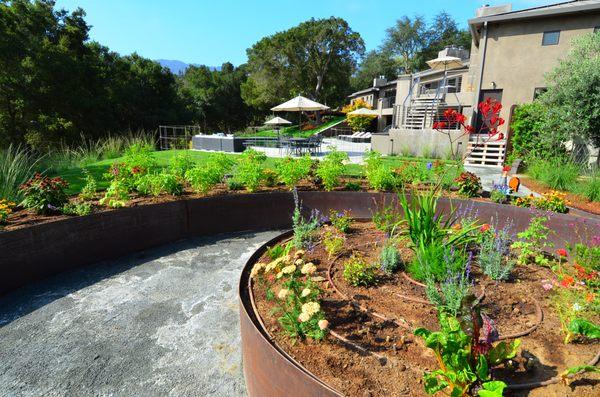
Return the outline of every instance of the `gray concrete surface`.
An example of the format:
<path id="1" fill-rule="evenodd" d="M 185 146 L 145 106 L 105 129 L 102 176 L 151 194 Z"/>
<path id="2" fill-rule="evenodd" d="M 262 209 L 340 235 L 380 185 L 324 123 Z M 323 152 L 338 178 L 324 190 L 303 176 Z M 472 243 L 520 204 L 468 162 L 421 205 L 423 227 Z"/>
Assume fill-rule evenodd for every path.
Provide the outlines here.
<path id="1" fill-rule="evenodd" d="M 273 231 L 188 240 L 60 275 L 17 291 L 0 299 L 0 396 L 244 396 L 245 392 L 241 363 L 237 285 L 240 269 L 257 247 L 278 233 Z"/>

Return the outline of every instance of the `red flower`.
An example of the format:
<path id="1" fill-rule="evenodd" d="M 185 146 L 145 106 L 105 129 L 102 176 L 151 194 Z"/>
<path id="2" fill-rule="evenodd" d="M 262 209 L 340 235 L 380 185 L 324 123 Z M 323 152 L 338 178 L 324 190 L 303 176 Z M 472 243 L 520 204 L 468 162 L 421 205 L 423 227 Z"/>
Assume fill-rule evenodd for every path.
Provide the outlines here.
<path id="1" fill-rule="evenodd" d="M 502 170 L 504 171 L 502 172 L 508 172 L 510 171 L 512 167 L 507 165 L 505 165 Z"/>
<path id="2" fill-rule="evenodd" d="M 566 250 L 561 248 L 556 251 L 557 254 L 562 257 L 566 257 L 568 254 Z"/>
<path id="3" fill-rule="evenodd" d="M 567 275 L 561 280 L 560 284 L 561 286 L 566 288 L 574 284 L 575 281 L 573 277 Z"/>
<path id="4" fill-rule="evenodd" d="M 470 134 L 474 132 L 475 130 L 475 128 L 473 126 L 469 125 L 465 125 L 464 128 L 466 132 Z"/>
<path id="5" fill-rule="evenodd" d="M 502 140 L 504 139 L 504 135 L 503 133 L 499 133 L 498 135 L 498 139 L 496 140 Z"/>
<path id="6" fill-rule="evenodd" d="M 436 122 L 433 124 L 433 128 L 437 130 L 441 130 L 446 128 L 446 123 L 444 122 Z"/>
<path id="7" fill-rule="evenodd" d="M 491 226 L 488 224 L 483 224 L 480 228 L 480 232 L 485 232 L 489 230 Z"/>

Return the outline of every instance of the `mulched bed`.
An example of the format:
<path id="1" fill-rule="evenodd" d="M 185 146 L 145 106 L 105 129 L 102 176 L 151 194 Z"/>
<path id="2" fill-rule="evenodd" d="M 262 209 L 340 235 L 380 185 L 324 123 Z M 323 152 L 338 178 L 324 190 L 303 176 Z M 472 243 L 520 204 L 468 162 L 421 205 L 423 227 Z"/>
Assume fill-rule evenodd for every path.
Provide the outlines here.
<path id="1" fill-rule="evenodd" d="M 380 275 L 378 285 L 368 288 L 350 286 L 342 277 L 343 264 L 353 251 L 359 251 L 370 261 L 377 261 L 385 236 L 370 222 L 356 221 L 347 237 L 344 252 L 334 258 L 330 258 L 320 243 L 305 257 L 317 266 L 319 279 L 325 292 L 322 306 L 330 323 L 331 330 L 356 346 L 344 342 L 330 334 L 324 342 L 304 341 L 293 341 L 283 334 L 275 316 L 270 314 L 274 303 L 266 300 L 265 291 L 258 284 L 252 287 L 257 310 L 272 340 L 307 369 L 342 394 L 350 396 L 425 396 L 422 380 L 423 372 L 438 368 L 434 356 L 411 331 L 418 327 L 437 329 L 436 308 L 426 303 L 424 288 L 410 281 L 401 273 L 390 276 Z M 477 295 L 484 289 L 483 310 L 496 322 L 501 338 L 533 330 L 521 339 L 519 368 L 511 372 L 496 369 L 496 375 L 510 384 L 544 381 L 553 378 L 568 367 L 587 363 L 599 352 L 600 344 L 591 342 L 564 345 L 559 320 L 550 304 L 550 293 L 541 288 L 541 281 L 552 278 L 551 270 L 539 267 L 516 266 L 509 282 L 497 283 L 482 275 L 475 266 L 473 273 L 476 281 L 474 288 Z M 568 386 L 557 384 L 526 391 L 510 391 L 510 395 L 525 396 L 598 396 L 600 374 L 585 376 Z M 405 263 L 413 257 L 409 248 L 400 248 L 401 256 Z M 264 256 L 259 261 L 269 263 L 268 257 Z M 544 319 L 538 314 L 540 308 Z"/>
<path id="2" fill-rule="evenodd" d="M 583 196 L 575 193 L 569 192 L 562 192 L 566 194 L 566 200 L 570 201 L 569 206 L 580 210 L 588 212 L 593 214 L 600 215 L 600 202 L 592 202 Z M 519 176 L 522 184 L 526 186 L 530 189 L 541 194 L 546 193 L 553 191 L 553 190 L 541 182 L 535 180 L 525 176 Z"/>

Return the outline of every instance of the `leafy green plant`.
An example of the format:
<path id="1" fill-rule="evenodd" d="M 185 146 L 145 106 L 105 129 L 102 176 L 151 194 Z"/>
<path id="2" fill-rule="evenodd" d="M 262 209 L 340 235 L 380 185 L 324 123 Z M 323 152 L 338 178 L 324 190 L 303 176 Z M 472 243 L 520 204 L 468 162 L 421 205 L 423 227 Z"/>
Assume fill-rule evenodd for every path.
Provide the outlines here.
<path id="1" fill-rule="evenodd" d="M 503 204 L 507 202 L 508 198 L 507 194 L 503 191 L 499 189 L 493 189 L 490 194 L 490 199 L 494 202 L 498 203 L 499 204 Z"/>
<path id="2" fill-rule="evenodd" d="M 458 192 L 463 195 L 467 197 L 473 197 L 477 196 L 479 192 L 482 188 L 481 181 L 479 177 L 473 173 L 466 171 L 460 174 L 454 181 L 457 185 L 459 189 Z"/>
<path id="3" fill-rule="evenodd" d="M 330 258 L 334 257 L 336 255 L 341 252 L 344 246 L 346 240 L 343 235 L 341 235 L 331 230 L 327 230 L 324 235 L 323 240 L 323 244 Z"/>
<path id="4" fill-rule="evenodd" d="M 466 333 L 457 319 L 442 311 L 439 314 L 440 331 L 434 332 L 419 327 L 414 333 L 424 339 L 427 347 L 433 350 L 440 368 L 431 372 L 426 372 L 423 379 L 425 390 L 428 394 L 433 394 L 443 391 L 452 396 L 466 396 L 480 388 L 479 395 L 484 397 L 501 396 L 505 383 L 491 380 L 490 369 L 516 356 L 517 350 L 520 345 L 520 339 L 509 342 L 501 342 L 497 344 L 493 344 L 497 337 L 497 332 L 488 318 L 482 314 L 476 313 L 473 317 L 472 336 Z"/>
<path id="5" fill-rule="evenodd" d="M 168 169 L 169 173 L 176 176 L 177 178 L 184 179 L 187 171 L 194 167 L 195 163 L 192 156 L 186 152 L 184 153 L 180 153 L 170 159 Z"/>
<path id="6" fill-rule="evenodd" d="M 162 172 L 146 174 L 139 178 L 136 184 L 136 190 L 143 194 L 150 194 L 154 196 L 158 196 L 163 193 L 165 193 L 177 196 L 183 194 L 183 185 L 180 179 L 176 175 L 163 171 Z"/>
<path id="7" fill-rule="evenodd" d="M 350 284 L 356 287 L 361 286 L 368 287 L 374 285 L 377 281 L 377 275 L 376 271 L 377 267 L 375 265 L 367 263 L 359 254 L 353 253 L 351 257 L 344 263 L 343 278 Z"/>
<path id="8" fill-rule="evenodd" d="M 594 328 L 594 324 L 588 322 L 585 318 L 592 314 L 588 307 L 585 297 L 582 291 L 565 286 L 561 286 L 552 294 L 551 299 L 552 304 L 559 319 L 564 336 L 565 334 L 564 343 L 566 344 L 570 343 L 574 336 L 586 332 L 593 336 L 598 329 Z"/>
<path id="9" fill-rule="evenodd" d="M 421 244 L 416 247 L 415 256 L 407 268 L 408 273 L 415 279 L 421 281 L 425 281 L 431 278 L 438 282 L 445 280 L 449 273 L 456 274 L 465 268 L 468 258 L 463 249 L 458 249 L 451 245 L 446 244 L 442 242 L 436 242 L 429 244 Z"/>
<path id="10" fill-rule="evenodd" d="M 589 245 L 579 242 L 579 243 L 567 245 L 568 250 L 573 262 L 581 266 L 588 271 L 600 271 L 600 245 Z"/>
<path id="11" fill-rule="evenodd" d="M 365 172 L 367 180 L 371 188 L 380 191 L 390 191 L 394 189 L 399 185 L 395 175 L 389 166 L 384 165 L 380 153 L 373 151 L 369 151 L 365 157 Z"/>
<path id="12" fill-rule="evenodd" d="M 541 180 L 551 188 L 559 190 L 571 190 L 579 176 L 580 172 L 579 166 L 569 161 L 564 161 L 560 159 L 555 159 L 550 161 L 545 162 L 545 166 L 542 171 Z"/>
<path id="13" fill-rule="evenodd" d="M 375 212 L 372 216 L 372 220 L 376 228 L 381 231 L 389 235 L 393 232 L 400 223 L 402 219 L 400 214 L 396 208 L 392 206 L 384 206 Z"/>
<path id="14" fill-rule="evenodd" d="M 524 231 L 516 234 L 519 240 L 512 244 L 512 248 L 519 251 L 517 262 L 521 264 L 528 264 L 532 263 L 538 265 L 547 266 L 550 262 L 544 250 L 553 247 L 553 243 L 547 240 L 551 231 L 546 225 L 548 218 L 544 216 L 537 216 L 532 218 L 528 228 Z"/>
<path id="15" fill-rule="evenodd" d="M 211 155 L 205 164 L 197 165 L 186 171 L 185 176 L 191 187 L 196 191 L 203 194 L 207 193 L 215 186 L 222 181 L 228 171 L 229 171 L 235 162 L 231 159 L 223 154 L 211 154 Z"/>
<path id="16" fill-rule="evenodd" d="M 98 189 L 98 185 L 96 180 L 92 174 L 88 170 L 84 169 L 83 170 L 85 177 L 85 184 L 80 192 L 79 197 L 84 200 L 92 200 L 96 195 Z"/>
<path id="17" fill-rule="evenodd" d="M 235 179 L 242 183 L 249 192 L 253 192 L 257 190 L 265 178 L 263 164 L 266 159 L 266 155 L 253 149 L 249 148 L 242 153 L 238 162 L 238 165 L 235 171 Z"/>
<path id="18" fill-rule="evenodd" d="M 580 335 L 585 337 L 589 339 L 600 339 L 600 326 L 590 321 L 580 318 L 575 318 L 569 323 L 568 328 L 568 333 L 565 339 L 566 344 L 576 335 Z"/>
<path id="19" fill-rule="evenodd" d="M 130 198 L 129 193 L 129 189 L 125 183 L 118 179 L 114 179 L 110 184 L 106 191 L 104 197 L 98 202 L 102 205 L 105 205 L 113 208 L 117 208 L 124 207 Z"/>
<path id="20" fill-rule="evenodd" d="M 278 181 L 278 177 L 277 173 L 273 170 L 269 169 L 264 169 L 263 174 L 263 178 L 265 186 L 269 187 L 273 187 L 277 185 Z"/>
<path id="21" fill-rule="evenodd" d="M 289 254 L 293 246 L 290 242 L 286 244 L 279 244 L 272 247 L 268 247 L 266 253 L 272 261 Z"/>
<path id="22" fill-rule="evenodd" d="M 380 255 L 380 266 L 382 271 L 387 274 L 392 274 L 400 268 L 401 264 L 401 259 L 400 254 L 397 248 L 392 244 L 388 242 L 383 248 Z"/>
<path id="23" fill-rule="evenodd" d="M 92 204 L 84 201 L 82 202 L 68 202 L 64 204 L 61 210 L 62 214 L 81 216 L 88 215 L 92 213 Z"/>
<path id="24" fill-rule="evenodd" d="M 228 178 L 230 179 L 227 179 L 226 183 L 228 190 L 234 191 L 238 191 L 244 189 L 244 185 L 240 182 L 232 178 Z"/>
<path id="25" fill-rule="evenodd" d="M 360 191 L 362 187 L 361 186 L 361 185 L 355 182 L 347 182 L 344 188 L 345 190 L 352 191 Z"/>
<path id="26" fill-rule="evenodd" d="M 586 183 L 582 184 L 582 193 L 589 201 L 600 202 L 600 172 L 595 172 L 597 173 L 590 177 Z"/>
<path id="27" fill-rule="evenodd" d="M 280 181 L 286 185 L 291 190 L 303 179 L 308 177 L 312 166 L 312 161 L 309 155 L 306 155 L 298 160 L 290 157 L 285 158 L 277 164 L 276 171 Z"/>
<path id="28" fill-rule="evenodd" d="M 316 173 L 321 180 L 325 190 L 330 191 L 332 190 L 340 184 L 340 179 L 345 169 L 344 162 L 349 158 L 347 153 L 339 151 L 333 147 L 330 147 L 330 151 L 319 164 Z"/>
<path id="29" fill-rule="evenodd" d="M 60 177 L 51 178 L 37 173 L 32 178 L 20 186 L 19 190 L 24 198 L 21 204 L 25 208 L 33 210 L 39 214 L 47 214 L 58 211 L 69 199 L 65 191 L 69 184 Z"/>
<path id="30" fill-rule="evenodd" d="M 349 211 L 345 210 L 340 212 L 334 210 L 330 210 L 329 215 L 329 219 L 333 227 L 337 229 L 340 232 L 345 234 L 349 232 L 352 222 Z"/>

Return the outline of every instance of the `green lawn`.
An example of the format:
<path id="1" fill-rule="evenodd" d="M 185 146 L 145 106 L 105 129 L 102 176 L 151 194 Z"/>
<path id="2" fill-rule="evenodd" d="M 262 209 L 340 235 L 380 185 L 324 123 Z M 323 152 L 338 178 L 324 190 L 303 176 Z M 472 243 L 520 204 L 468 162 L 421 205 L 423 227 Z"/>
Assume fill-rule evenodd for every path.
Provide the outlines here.
<path id="1" fill-rule="evenodd" d="M 119 162 L 121 158 L 103 160 L 86 165 L 83 167 L 77 167 L 59 170 L 55 174 L 59 175 L 69 183 L 68 194 L 75 194 L 80 192 L 85 183 L 85 175 L 83 171 L 84 167 L 97 180 L 99 189 L 106 189 L 109 183 L 103 176 L 113 162 Z M 188 152 L 194 158 L 197 163 L 201 164 L 207 160 L 212 153 L 188 150 L 171 150 L 167 151 L 158 151 L 153 153 L 160 167 L 164 167 L 168 166 L 170 159 L 180 153 Z M 433 159 L 413 158 L 394 156 L 392 157 L 383 157 L 384 162 L 394 168 L 401 166 L 404 162 L 433 162 Z M 346 176 L 359 176 L 363 175 L 363 166 L 356 164 L 348 164 L 346 167 Z M 266 168 L 274 168 L 279 159 L 275 158 L 267 158 L 265 165 Z M 240 154 L 225 154 L 235 159 Z M 439 161 L 445 162 L 443 159 Z"/>

